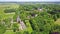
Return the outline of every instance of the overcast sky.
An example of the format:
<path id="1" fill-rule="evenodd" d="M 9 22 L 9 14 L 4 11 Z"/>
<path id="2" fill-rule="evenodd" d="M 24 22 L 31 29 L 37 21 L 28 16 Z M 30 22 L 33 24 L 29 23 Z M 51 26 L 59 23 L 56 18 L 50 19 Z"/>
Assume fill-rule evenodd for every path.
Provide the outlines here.
<path id="1" fill-rule="evenodd" d="M 13 1 L 18 2 L 31 2 L 32 1 L 32 2 L 36 1 L 41 2 L 43 1 L 48 2 L 60 2 L 60 0 L 4 0 L 0 0 L 0 2 L 7 2 L 5 1 L 10 2 L 12 1 L 13 3 Z"/>

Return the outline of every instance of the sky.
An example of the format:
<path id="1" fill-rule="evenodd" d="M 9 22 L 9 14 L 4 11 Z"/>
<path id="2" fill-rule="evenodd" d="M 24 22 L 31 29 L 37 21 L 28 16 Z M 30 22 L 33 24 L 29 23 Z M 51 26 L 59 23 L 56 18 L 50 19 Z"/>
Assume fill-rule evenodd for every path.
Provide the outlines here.
<path id="1" fill-rule="evenodd" d="M 0 0 L 0 2 L 31 2 L 32 1 L 32 2 L 36 1 L 41 2 L 60 2 L 60 0 L 4 0 Z"/>

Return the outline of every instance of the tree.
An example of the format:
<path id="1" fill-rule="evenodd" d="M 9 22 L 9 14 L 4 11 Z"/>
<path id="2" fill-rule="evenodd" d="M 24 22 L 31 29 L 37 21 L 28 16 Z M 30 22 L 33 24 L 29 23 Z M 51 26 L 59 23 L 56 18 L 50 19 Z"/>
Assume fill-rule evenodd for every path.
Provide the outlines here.
<path id="1" fill-rule="evenodd" d="M 13 9 L 5 9 L 4 12 L 7 13 L 15 12 L 17 10 Z"/>
<path id="2" fill-rule="evenodd" d="M 6 26 L 4 24 L 0 23 L 0 34 L 4 34 L 6 30 Z"/>
<path id="3" fill-rule="evenodd" d="M 29 34 L 29 32 L 28 31 L 24 31 L 23 34 Z"/>
<path id="4" fill-rule="evenodd" d="M 19 27 L 18 23 L 13 23 L 13 24 L 12 28 L 15 33 L 19 28 Z"/>
<path id="5" fill-rule="evenodd" d="M 50 17 L 48 16 L 50 16 L 47 12 L 43 12 L 39 14 L 40 15 L 36 17 L 31 19 L 30 22 L 33 29 L 34 30 L 40 32 L 46 31 L 47 32 L 51 31 L 52 28 L 54 24 L 54 20 Z"/>

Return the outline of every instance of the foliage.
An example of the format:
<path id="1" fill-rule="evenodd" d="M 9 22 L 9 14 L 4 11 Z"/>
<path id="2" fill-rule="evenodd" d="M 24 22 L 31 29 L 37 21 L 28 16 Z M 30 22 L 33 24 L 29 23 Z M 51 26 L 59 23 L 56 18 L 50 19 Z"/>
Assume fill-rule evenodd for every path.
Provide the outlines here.
<path id="1" fill-rule="evenodd" d="M 58 4 L 20 4 L 17 9 L 15 6 L 12 6 L 16 8 L 11 8 L 10 6 L 8 7 L 4 6 L 2 9 L 0 6 L 0 34 L 4 34 L 2 33 L 7 34 L 48 34 L 54 32 L 60 32 L 60 25 L 56 24 L 59 22 L 55 23 L 57 20 L 58 19 L 60 18 L 60 5 Z M 22 21 L 23 21 L 26 26 L 26 30 L 19 30 L 20 25 L 19 27 L 20 23 L 17 23 L 17 19 L 18 15 L 21 20 Z M 11 21 L 12 19 L 13 23 L 11 23 Z M 42 10 L 42 11 L 41 12 L 41 10 Z M 4 22 L 4 23 L 3 24 L 3 22 Z"/>

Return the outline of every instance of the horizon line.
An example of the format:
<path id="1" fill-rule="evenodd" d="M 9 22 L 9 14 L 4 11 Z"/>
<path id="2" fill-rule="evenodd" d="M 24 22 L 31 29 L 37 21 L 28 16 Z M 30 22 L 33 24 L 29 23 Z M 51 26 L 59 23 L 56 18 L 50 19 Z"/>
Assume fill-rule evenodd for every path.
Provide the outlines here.
<path id="1" fill-rule="evenodd" d="M 60 1 L 0 1 L 1 2 L 60 2 Z"/>

